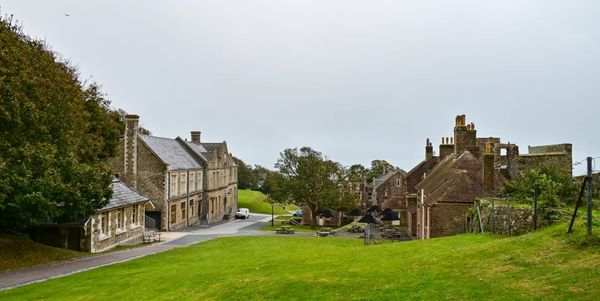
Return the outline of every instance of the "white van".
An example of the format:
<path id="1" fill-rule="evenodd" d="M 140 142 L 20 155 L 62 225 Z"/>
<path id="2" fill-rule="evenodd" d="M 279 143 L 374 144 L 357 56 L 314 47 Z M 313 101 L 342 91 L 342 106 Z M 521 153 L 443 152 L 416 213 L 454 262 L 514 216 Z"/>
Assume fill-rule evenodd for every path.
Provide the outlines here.
<path id="1" fill-rule="evenodd" d="M 250 210 L 247 208 L 238 208 L 238 209 L 235 216 L 237 218 L 244 219 L 248 219 L 250 216 Z"/>

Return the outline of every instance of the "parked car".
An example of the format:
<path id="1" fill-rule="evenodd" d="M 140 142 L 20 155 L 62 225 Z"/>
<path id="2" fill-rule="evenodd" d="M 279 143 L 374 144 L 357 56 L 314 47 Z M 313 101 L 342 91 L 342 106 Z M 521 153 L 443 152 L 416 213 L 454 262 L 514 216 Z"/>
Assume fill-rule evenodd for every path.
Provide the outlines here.
<path id="1" fill-rule="evenodd" d="M 302 210 L 298 210 L 294 212 L 293 215 L 295 217 L 303 217 L 303 212 Z"/>
<path id="2" fill-rule="evenodd" d="M 235 217 L 241 219 L 248 219 L 250 216 L 250 210 L 247 208 L 238 208 L 238 210 L 236 213 Z"/>

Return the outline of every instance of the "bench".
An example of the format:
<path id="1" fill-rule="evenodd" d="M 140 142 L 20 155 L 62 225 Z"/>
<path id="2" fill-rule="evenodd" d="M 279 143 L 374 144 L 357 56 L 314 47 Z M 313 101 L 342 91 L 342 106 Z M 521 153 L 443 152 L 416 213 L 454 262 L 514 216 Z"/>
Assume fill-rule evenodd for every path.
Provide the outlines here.
<path id="1" fill-rule="evenodd" d="M 147 243 L 160 242 L 161 238 L 161 234 L 160 232 L 150 231 L 146 231 L 144 232 L 143 233 L 143 243 Z"/>

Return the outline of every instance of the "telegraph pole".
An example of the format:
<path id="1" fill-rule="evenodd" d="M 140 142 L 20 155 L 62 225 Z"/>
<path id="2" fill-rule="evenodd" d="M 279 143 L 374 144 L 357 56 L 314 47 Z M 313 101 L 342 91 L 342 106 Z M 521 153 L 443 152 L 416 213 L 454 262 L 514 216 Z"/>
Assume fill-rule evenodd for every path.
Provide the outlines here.
<path id="1" fill-rule="evenodd" d="M 587 231 L 588 235 L 592 235 L 592 179 L 592 157 L 588 157 L 587 160 Z"/>

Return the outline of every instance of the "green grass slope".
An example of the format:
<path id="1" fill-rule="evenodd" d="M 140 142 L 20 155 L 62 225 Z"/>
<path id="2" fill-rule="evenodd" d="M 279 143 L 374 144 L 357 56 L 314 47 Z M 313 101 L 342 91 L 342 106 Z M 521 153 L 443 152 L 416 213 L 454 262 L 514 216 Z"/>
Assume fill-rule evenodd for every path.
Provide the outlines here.
<path id="1" fill-rule="evenodd" d="M 270 203 L 266 201 L 266 196 L 262 192 L 249 190 L 238 190 L 238 208 L 246 208 L 250 209 L 251 213 L 256 213 L 271 214 L 272 207 Z M 274 214 L 284 214 L 289 212 L 285 210 L 280 206 L 276 204 L 274 208 Z"/>
<path id="2" fill-rule="evenodd" d="M 521 237 L 501 238 L 472 234 L 422 241 L 365 246 L 357 239 L 298 237 L 235 237 L 218 239 L 111 266 L 6 291 L 0 292 L 0 300 L 122 300 L 168 299 L 189 300 L 399 300 L 412 299 L 439 300 L 594 300 L 600 293 L 600 243 L 597 238 L 589 239 L 582 235 L 583 227 L 579 225 L 574 235 L 563 234 L 567 226 L 563 224 Z"/>
<path id="3" fill-rule="evenodd" d="M 0 235 L 0 272 L 18 269 L 26 267 L 74 258 L 88 255 L 88 253 L 79 252 L 75 251 L 52 247 L 35 242 L 25 238 L 8 235 Z"/>

